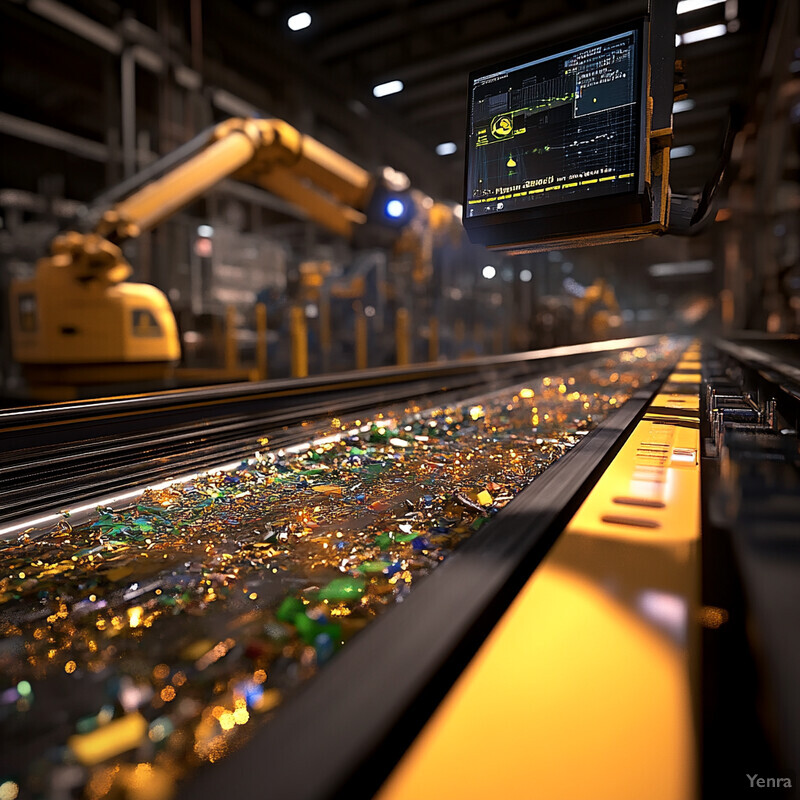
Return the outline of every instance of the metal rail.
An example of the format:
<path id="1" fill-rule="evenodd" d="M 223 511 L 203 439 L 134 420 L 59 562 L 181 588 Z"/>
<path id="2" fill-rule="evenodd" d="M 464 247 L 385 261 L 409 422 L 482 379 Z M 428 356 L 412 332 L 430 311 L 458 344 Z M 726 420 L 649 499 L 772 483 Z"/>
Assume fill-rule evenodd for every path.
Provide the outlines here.
<path id="1" fill-rule="evenodd" d="M 323 422 L 335 415 L 353 414 L 385 404 L 426 397 L 443 397 L 449 392 L 510 381 L 556 364 L 566 364 L 629 348 L 655 345 L 659 337 L 638 337 L 451 363 L 416 365 L 410 368 L 388 368 L 306 379 L 237 384 L 11 410 L 0 414 L 0 537 L 10 532 L 10 522 L 21 523 L 33 515 L 60 510 L 80 501 L 129 490 L 134 487 L 251 455 L 263 435 L 272 438 L 286 426 Z"/>
<path id="2" fill-rule="evenodd" d="M 218 386 L 173 390 L 162 392 L 17 408 L 0 412 L 0 443 L 5 443 L 5 437 L 15 433 L 28 432 L 57 423 L 68 423 L 87 420 L 102 421 L 150 411 L 205 407 L 209 410 L 215 405 L 236 403 L 250 399 L 310 395 L 337 388 L 354 388 L 401 383 L 424 378 L 444 378 L 460 375 L 483 374 L 494 369 L 529 362 L 567 359 L 655 345 L 660 336 L 643 336 L 521 352 L 504 355 L 449 362 L 417 364 L 412 367 L 387 367 L 361 371 L 309 377 L 301 380 L 289 379 L 229 384 Z"/>
<path id="3" fill-rule="evenodd" d="M 777 338 L 771 340 L 766 338 L 750 341 L 718 339 L 714 342 L 714 346 L 746 367 L 757 372 L 763 380 L 781 390 L 796 403 L 800 400 L 800 337 Z M 787 349 L 793 351 L 794 363 L 785 359 Z M 784 351 L 776 353 L 769 350 Z"/>
<path id="4" fill-rule="evenodd" d="M 704 454 L 702 459 L 703 513 L 703 603 L 706 608 L 725 609 L 727 624 L 703 630 L 703 760 L 702 779 L 703 795 L 740 796 L 746 783 L 743 772 L 786 776 L 800 764 L 800 704 L 795 681 L 800 665 L 800 584 L 796 578 L 800 567 L 800 447 L 797 434 L 800 421 L 800 338 L 743 333 L 715 341 L 708 351 L 704 364 L 701 425 Z"/>

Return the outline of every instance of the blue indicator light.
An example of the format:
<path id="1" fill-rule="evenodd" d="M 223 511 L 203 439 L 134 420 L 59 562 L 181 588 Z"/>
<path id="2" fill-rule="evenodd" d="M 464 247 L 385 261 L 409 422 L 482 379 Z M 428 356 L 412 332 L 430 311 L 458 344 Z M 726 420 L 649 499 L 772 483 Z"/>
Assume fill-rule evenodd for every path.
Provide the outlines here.
<path id="1" fill-rule="evenodd" d="M 402 216 L 405 211 L 405 206 L 403 202 L 397 199 L 392 199 L 387 202 L 385 209 L 387 216 L 396 219 Z"/>

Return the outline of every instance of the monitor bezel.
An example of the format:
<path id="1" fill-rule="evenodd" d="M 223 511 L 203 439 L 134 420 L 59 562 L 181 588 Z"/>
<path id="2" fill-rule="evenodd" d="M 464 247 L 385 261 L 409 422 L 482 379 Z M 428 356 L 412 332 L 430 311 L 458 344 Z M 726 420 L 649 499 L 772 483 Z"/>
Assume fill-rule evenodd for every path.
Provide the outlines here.
<path id="1" fill-rule="evenodd" d="M 467 92 L 467 123 L 465 133 L 465 148 L 462 221 L 469 234 L 474 234 L 481 243 L 512 246 L 557 235 L 573 236 L 648 224 L 652 205 L 645 176 L 646 156 L 649 43 L 648 17 L 638 18 L 559 41 L 538 49 L 521 51 L 515 56 L 470 71 Z M 470 148 L 470 120 L 473 88 L 476 80 L 530 61 L 548 58 L 575 47 L 588 46 L 597 41 L 630 31 L 637 31 L 640 70 L 636 77 L 639 84 L 636 88 L 639 100 L 639 135 L 636 141 L 637 182 L 630 191 L 591 197 L 570 198 L 546 205 L 497 212 L 469 217 L 468 183 Z M 557 225 L 541 225 L 553 222 Z"/>

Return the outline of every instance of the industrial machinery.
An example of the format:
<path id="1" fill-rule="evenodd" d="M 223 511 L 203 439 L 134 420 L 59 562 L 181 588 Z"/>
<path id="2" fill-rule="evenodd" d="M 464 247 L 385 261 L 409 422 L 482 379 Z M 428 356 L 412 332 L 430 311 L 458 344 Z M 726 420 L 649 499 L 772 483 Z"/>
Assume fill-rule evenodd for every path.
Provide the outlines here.
<path id="1" fill-rule="evenodd" d="M 300 798 L 489 797 L 622 797 L 682 800 L 704 796 L 744 797 L 748 774 L 780 775 L 798 761 L 796 533 L 800 501 L 796 424 L 800 407 L 797 369 L 777 357 L 779 343 L 796 359 L 796 341 L 722 341 L 701 349 L 684 338 L 642 337 L 480 359 L 26 408 L 0 412 L 0 631 L 2 636 L 0 779 L 27 796 L 119 797 L 218 798 L 225 794 Z"/>
<path id="2" fill-rule="evenodd" d="M 51 255 L 38 261 L 34 277 L 11 286 L 11 323 L 14 357 L 33 384 L 90 384 L 163 379 L 180 358 L 180 347 L 175 319 L 166 296 L 153 286 L 126 282 L 132 271 L 120 246 L 156 226 L 228 176 L 251 181 L 303 210 L 310 218 L 334 233 L 350 238 L 369 219 L 380 215 L 384 223 L 395 228 L 409 223 L 414 209 L 406 190 L 393 188 L 388 180 L 377 177 L 281 120 L 232 118 L 220 124 L 100 198 L 90 213 L 86 232 L 71 231 L 54 239 Z"/>
<path id="3" fill-rule="evenodd" d="M 0 796 L 171 800 L 263 796 L 301 800 L 518 797 L 675 800 L 748 796 L 753 788 L 793 789 L 800 757 L 800 581 L 800 375 L 796 337 L 759 336 L 697 341 L 685 336 L 647 336 L 470 359 L 0 411 L 0 723 Z M 464 220 L 473 238 L 498 248 L 531 249 L 632 239 L 699 225 L 710 197 L 673 205 L 668 186 L 668 133 L 652 135 L 663 103 L 650 110 L 651 86 L 661 81 L 646 20 L 545 52 L 507 93 L 510 111 L 492 93 L 514 70 L 479 72 L 492 143 L 472 142 Z M 252 123 L 240 119 L 190 161 L 105 212 L 91 235 L 68 234 L 49 263 L 80 286 L 124 288 L 129 269 L 117 246 L 203 191 L 192 177 L 199 171 L 250 176 L 341 235 L 354 230 L 382 198 L 366 174 L 326 159 L 316 143 L 292 149 L 291 129 L 263 122 L 280 143 L 252 144 Z M 612 94 L 628 124 L 593 127 L 597 146 L 556 156 L 526 138 L 533 125 L 550 135 L 559 113 L 591 117 L 584 104 L 611 106 Z M 600 277 L 573 293 L 575 310 L 600 335 L 621 312 L 611 283 Z M 503 181 L 529 182 L 537 158 L 563 160 L 545 185 L 497 192 Z M 427 247 L 451 234 L 452 213 L 431 203 L 425 225 Z M 323 260 L 300 265 L 302 299 L 314 298 L 330 270 Z M 37 296 L 15 288 L 20 322 L 36 330 Z M 352 275 L 350 302 L 367 282 L 368 266 Z M 577 64 L 582 71 L 580 99 L 564 77 Z M 130 321 L 142 330 L 159 325 L 151 295 L 150 317 Z M 603 137 L 628 136 L 620 148 Z"/>

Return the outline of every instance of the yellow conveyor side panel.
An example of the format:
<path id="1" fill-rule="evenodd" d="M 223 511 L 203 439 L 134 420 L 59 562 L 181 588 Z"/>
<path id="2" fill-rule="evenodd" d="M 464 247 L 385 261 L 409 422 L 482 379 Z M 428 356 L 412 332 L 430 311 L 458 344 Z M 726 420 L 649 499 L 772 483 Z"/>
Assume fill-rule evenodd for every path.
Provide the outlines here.
<path id="1" fill-rule="evenodd" d="M 489 798 L 540 798 L 552 800 L 687 800 L 696 796 L 696 742 L 692 723 L 691 680 L 697 630 L 693 623 L 699 596 L 700 480 L 699 457 L 699 398 L 693 394 L 660 394 L 545 558 L 377 795 L 380 800 L 485 800 Z M 699 369 L 699 349 L 692 346 L 667 383 L 688 383 L 680 369 Z"/>

